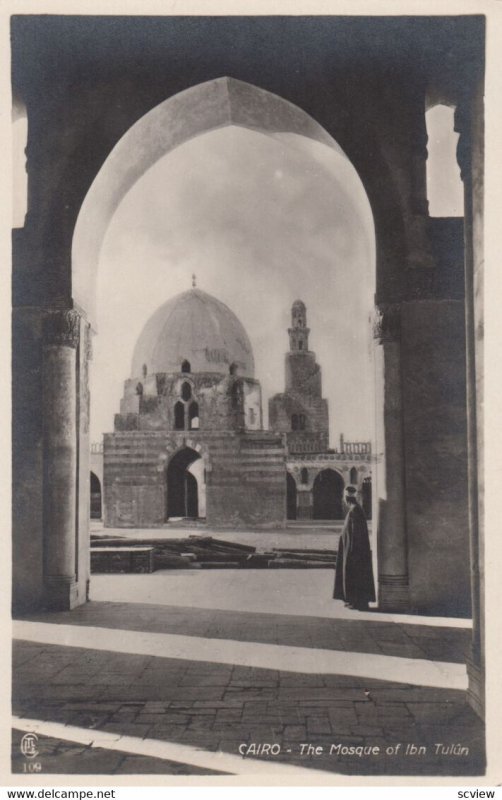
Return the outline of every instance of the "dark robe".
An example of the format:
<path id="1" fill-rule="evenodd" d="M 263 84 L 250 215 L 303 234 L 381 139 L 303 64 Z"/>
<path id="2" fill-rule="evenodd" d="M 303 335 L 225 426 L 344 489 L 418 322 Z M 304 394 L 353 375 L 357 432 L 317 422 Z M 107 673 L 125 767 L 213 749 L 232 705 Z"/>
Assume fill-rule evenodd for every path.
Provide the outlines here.
<path id="1" fill-rule="evenodd" d="M 375 591 L 368 529 L 363 509 L 357 504 L 353 504 L 348 511 L 341 536 L 339 541 L 335 575 L 335 581 L 333 598 L 340 599 L 356 608 L 367 606 L 368 602 L 375 601 Z"/>

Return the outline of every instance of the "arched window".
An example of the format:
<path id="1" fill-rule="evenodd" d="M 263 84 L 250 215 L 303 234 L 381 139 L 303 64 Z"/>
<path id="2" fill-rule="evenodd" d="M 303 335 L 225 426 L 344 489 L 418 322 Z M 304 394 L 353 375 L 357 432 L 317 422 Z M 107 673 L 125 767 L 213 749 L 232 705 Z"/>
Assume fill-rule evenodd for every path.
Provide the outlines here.
<path id="1" fill-rule="evenodd" d="M 299 429 L 299 425 L 298 416 L 297 414 L 293 414 L 291 418 L 291 424 L 292 430 L 297 430 Z"/>
<path id="2" fill-rule="evenodd" d="M 143 364 L 142 369 L 143 378 L 146 378 L 147 374 L 147 364 Z"/>
<path id="3" fill-rule="evenodd" d="M 189 407 L 189 430 L 199 430 L 199 407 L 197 402 L 193 401 Z"/>
<path id="4" fill-rule="evenodd" d="M 181 372 L 184 373 L 190 373 L 191 371 L 191 366 L 189 361 L 188 360 L 184 360 L 181 365 Z"/>
<path id="5" fill-rule="evenodd" d="M 185 426 L 185 408 L 184 404 L 179 400 L 174 407 L 174 428 L 177 430 L 184 430 Z"/>
<path id="6" fill-rule="evenodd" d="M 463 188 L 456 156 L 456 151 L 458 136 L 454 129 L 454 109 L 448 106 L 439 104 L 429 109 L 426 114 L 426 125 L 428 138 L 427 179 L 427 196 L 429 204 L 429 213 L 431 217 L 463 217 Z"/>
<path id="7" fill-rule="evenodd" d="M 136 386 L 136 394 L 138 395 L 142 395 L 143 393 L 143 384 L 140 382 L 138 382 Z"/>
<path id="8" fill-rule="evenodd" d="M 182 383 L 181 395 L 182 399 L 186 401 L 190 400 L 192 393 L 191 385 L 187 382 Z"/>
<path id="9" fill-rule="evenodd" d="M 303 348 L 303 342 L 301 339 L 298 344 L 299 350 L 302 350 Z"/>
<path id="10" fill-rule="evenodd" d="M 358 478 L 358 473 L 357 468 L 353 467 L 350 471 L 350 483 L 355 486 L 357 486 Z"/>
<path id="11" fill-rule="evenodd" d="M 301 473 L 301 483 L 304 484 L 308 484 L 309 480 L 308 468 L 302 468 Z"/>
<path id="12" fill-rule="evenodd" d="M 305 430 L 306 424 L 306 418 L 304 414 L 300 414 L 299 417 L 298 422 L 300 431 L 301 430 Z"/>
<path id="13" fill-rule="evenodd" d="M 237 371 L 238 368 L 236 363 L 234 361 L 229 367 L 229 374 L 232 375 L 236 375 Z"/>
<path id="14" fill-rule="evenodd" d="M 240 382 L 235 382 L 232 387 L 231 393 L 232 403 L 232 408 L 237 411 L 240 408 L 242 399 L 242 390 Z"/>

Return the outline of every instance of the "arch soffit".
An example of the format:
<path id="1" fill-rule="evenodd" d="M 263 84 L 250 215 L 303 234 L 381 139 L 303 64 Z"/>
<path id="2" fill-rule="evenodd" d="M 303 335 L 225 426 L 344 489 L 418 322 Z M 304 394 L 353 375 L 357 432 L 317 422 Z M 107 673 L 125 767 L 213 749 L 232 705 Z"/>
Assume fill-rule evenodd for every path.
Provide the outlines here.
<path id="1" fill-rule="evenodd" d="M 196 85 L 167 99 L 140 118 L 119 140 L 97 174 L 82 204 L 75 228 L 72 247 L 72 291 L 75 302 L 87 312 L 90 321 L 95 327 L 95 285 L 99 255 L 106 231 L 114 213 L 123 198 L 141 176 L 161 158 L 192 138 L 229 125 L 241 126 L 271 136 L 286 133 L 301 135 L 323 144 L 343 155 L 343 151 L 334 139 L 311 116 L 295 105 L 279 96 L 255 86 L 232 78 L 224 77 Z"/>
<path id="2" fill-rule="evenodd" d="M 327 467 L 317 468 L 315 476 L 312 483 L 314 483 L 321 474 L 326 472 L 330 472 L 334 473 L 336 477 L 341 479 L 341 480 L 345 485 L 345 479 L 343 473 L 339 469 L 329 466 L 331 467 Z"/>
<path id="3" fill-rule="evenodd" d="M 209 471 L 211 466 L 209 451 L 205 444 L 197 440 L 190 437 L 186 437 L 186 433 L 180 431 L 180 435 L 183 437 L 183 441 L 179 442 L 175 441 L 169 441 L 166 446 L 165 450 L 159 455 L 158 462 L 158 470 L 162 471 L 166 470 L 173 458 L 182 451 L 187 449 L 192 450 L 203 460 L 205 468 Z"/>

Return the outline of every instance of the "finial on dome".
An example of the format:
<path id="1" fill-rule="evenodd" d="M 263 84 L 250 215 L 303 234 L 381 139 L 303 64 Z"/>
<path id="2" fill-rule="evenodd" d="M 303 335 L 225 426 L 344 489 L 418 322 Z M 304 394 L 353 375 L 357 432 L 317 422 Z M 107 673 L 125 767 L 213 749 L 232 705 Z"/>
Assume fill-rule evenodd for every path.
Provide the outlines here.
<path id="1" fill-rule="evenodd" d="M 194 272 L 192 275 L 192 288 L 196 288 L 196 276 Z"/>

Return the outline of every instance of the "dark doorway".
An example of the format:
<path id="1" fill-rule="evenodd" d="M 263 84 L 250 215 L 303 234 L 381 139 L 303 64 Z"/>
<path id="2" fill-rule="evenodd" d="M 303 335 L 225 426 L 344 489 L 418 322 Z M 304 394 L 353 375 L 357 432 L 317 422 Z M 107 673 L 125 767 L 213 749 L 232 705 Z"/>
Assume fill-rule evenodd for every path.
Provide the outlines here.
<path id="1" fill-rule="evenodd" d="M 372 481 L 371 477 L 367 477 L 363 480 L 362 489 L 362 505 L 363 509 L 366 519 L 370 520 L 372 517 Z"/>
<path id="2" fill-rule="evenodd" d="M 184 430 L 185 426 L 185 408 L 182 402 L 178 401 L 174 407 L 174 426 L 176 430 Z"/>
<path id="3" fill-rule="evenodd" d="M 92 471 L 90 474 L 90 515 L 91 519 L 101 519 L 102 515 L 102 503 L 101 484 L 98 477 Z"/>
<path id="4" fill-rule="evenodd" d="M 343 500 L 344 482 L 342 477 L 338 473 L 331 469 L 325 469 L 318 474 L 314 482 L 313 491 L 313 518 L 330 520 L 333 519 L 343 519 L 344 515 L 343 510 Z"/>
<path id="5" fill-rule="evenodd" d="M 297 492 L 295 479 L 293 477 L 289 472 L 286 473 L 287 483 L 287 496 L 286 494 L 287 502 L 287 519 L 297 519 Z"/>
<path id="6" fill-rule="evenodd" d="M 167 473 L 167 518 L 177 517 L 198 518 L 198 487 L 196 478 L 188 470 L 191 464 L 201 456 L 192 448 L 184 448 L 173 456 L 168 466 Z"/>

